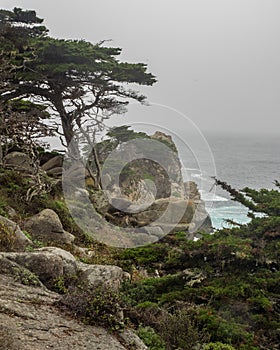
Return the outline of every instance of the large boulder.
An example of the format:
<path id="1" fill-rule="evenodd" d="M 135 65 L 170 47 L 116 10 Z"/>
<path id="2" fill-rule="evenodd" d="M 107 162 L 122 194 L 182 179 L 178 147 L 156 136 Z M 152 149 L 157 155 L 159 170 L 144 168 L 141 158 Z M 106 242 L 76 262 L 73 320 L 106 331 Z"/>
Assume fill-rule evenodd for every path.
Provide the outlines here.
<path id="1" fill-rule="evenodd" d="M 11 276 L 17 281 L 23 284 L 33 286 L 39 286 L 44 289 L 46 289 L 46 288 L 36 275 L 29 270 L 15 262 L 15 261 L 9 259 L 9 254 L 1 254 L 0 252 L 0 274 L 3 274 Z"/>
<path id="2" fill-rule="evenodd" d="M 50 159 L 41 166 L 42 170 L 46 171 L 47 174 L 55 178 L 59 178 L 62 176 L 63 170 L 63 156 L 59 155 L 56 156 Z"/>
<path id="3" fill-rule="evenodd" d="M 78 267 L 80 271 L 80 281 L 92 287 L 105 287 L 115 291 L 118 291 L 122 283 L 126 280 L 130 278 L 129 274 L 123 271 L 120 267 L 116 266 L 108 265 L 89 265 L 82 263 L 78 263 Z"/>
<path id="4" fill-rule="evenodd" d="M 8 259 L 25 268 L 34 273 L 45 286 L 49 288 L 52 287 L 56 280 L 61 277 L 68 278 L 75 276 L 77 272 L 77 266 L 76 261 L 73 255 L 59 248 L 53 247 L 49 247 L 45 248 L 39 249 L 33 252 L 23 253 L 0 253 L 0 257 Z"/>
<path id="5" fill-rule="evenodd" d="M 13 151 L 5 156 L 4 161 L 6 167 L 12 168 L 15 170 L 30 174 L 31 172 L 31 174 L 35 172 L 35 168 L 33 163 L 30 157 L 26 154 L 22 152 Z"/>
<path id="6" fill-rule="evenodd" d="M 25 235 L 17 224 L 13 221 L 6 218 L 2 216 L 0 216 L 0 227 L 1 231 L 4 230 L 9 230 L 6 232 L 10 238 L 11 242 L 11 250 L 18 251 L 24 251 L 27 246 L 32 246 L 33 244 L 31 240 Z"/>
<path id="7" fill-rule="evenodd" d="M 189 224 L 193 217 L 195 211 L 195 207 L 193 202 L 185 200 L 173 198 L 166 199 L 160 199 L 155 201 L 150 207 L 143 211 L 139 213 L 135 213 L 134 215 L 137 221 L 143 225 L 149 225 L 154 223 L 157 219 L 159 223 L 168 224 L 172 225 L 181 223 L 185 224 Z"/>
<path id="8" fill-rule="evenodd" d="M 120 332 L 119 336 L 122 340 L 125 346 L 126 345 L 128 349 L 141 350 L 148 350 L 148 348 L 138 336 L 131 330 L 126 328 L 123 332 Z"/>
<path id="9" fill-rule="evenodd" d="M 61 154 L 50 159 L 45 163 L 41 166 L 42 169 L 47 172 L 53 169 L 58 168 L 62 168 L 63 164 L 63 156 L 62 158 Z"/>
<path id="10" fill-rule="evenodd" d="M 49 209 L 45 209 L 38 214 L 30 218 L 23 223 L 23 228 L 31 234 L 32 238 L 48 243 L 55 244 L 55 243 L 60 244 L 69 244 L 73 243 L 75 237 L 68 232 L 64 230 L 61 222 L 57 214 L 53 210 Z"/>

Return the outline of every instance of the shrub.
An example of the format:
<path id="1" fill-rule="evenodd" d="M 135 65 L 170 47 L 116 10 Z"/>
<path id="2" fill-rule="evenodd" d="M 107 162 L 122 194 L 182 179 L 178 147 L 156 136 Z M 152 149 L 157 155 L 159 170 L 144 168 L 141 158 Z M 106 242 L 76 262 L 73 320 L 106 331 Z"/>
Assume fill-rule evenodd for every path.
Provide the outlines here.
<path id="1" fill-rule="evenodd" d="M 12 251 L 13 249 L 15 238 L 14 232 L 13 232 L 1 222 L 0 223 L 0 251 Z"/>
<path id="2" fill-rule="evenodd" d="M 37 275 L 30 271 L 24 268 L 20 267 L 21 268 L 13 268 L 13 270 L 12 270 L 15 280 L 16 281 L 24 285 L 31 286 L 41 286 L 41 283 Z"/>
<path id="3" fill-rule="evenodd" d="M 226 344 L 219 342 L 214 342 L 216 343 L 210 342 L 212 343 L 209 343 L 203 346 L 203 350 L 235 350 L 235 348 L 228 344 Z"/>
<path id="4" fill-rule="evenodd" d="M 209 336 L 205 329 L 198 323 L 193 310 L 189 310 L 185 307 L 176 309 L 173 313 L 162 313 L 161 317 L 159 320 L 159 327 L 158 331 L 164 341 L 165 341 L 167 350 L 189 350 L 193 349 L 197 344 L 201 344 L 209 341 Z"/>
<path id="5" fill-rule="evenodd" d="M 6 215 L 7 217 L 6 213 L 6 209 L 5 209 L 7 205 L 5 201 L 6 200 L 3 200 L 0 196 L 0 215 L 5 217 Z"/>
<path id="6" fill-rule="evenodd" d="M 94 287 L 79 285 L 77 286 L 69 287 L 68 293 L 64 295 L 58 302 L 58 306 L 64 310 L 69 312 L 80 319 L 87 324 L 94 325 L 100 325 L 113 330 L 117 330 L 123 327 L 122 311 L 121 308 L 118 294 L 103 287 Z"/>
<path id="7" fill-rule="evenodd" d="M 140 326 L 137 333 L 144 343 L 144 344 L 148 346 L 149 350 L 166 350 L 164 342 L 162 341 L 159 335 L 155 332 L 153 328 L 149 327 L 150 326 L 144 327 Z"/>

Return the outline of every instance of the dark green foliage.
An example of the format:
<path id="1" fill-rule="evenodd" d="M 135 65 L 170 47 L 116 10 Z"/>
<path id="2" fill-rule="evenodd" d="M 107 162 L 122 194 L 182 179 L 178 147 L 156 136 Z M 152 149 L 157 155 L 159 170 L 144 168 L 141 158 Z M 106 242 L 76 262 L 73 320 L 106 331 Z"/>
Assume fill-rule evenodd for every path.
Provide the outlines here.
<path id="1" fill-rule="evenodd" d="M 130 126 L 124 125 L 117 127 L 112 127 L 106 135 L 111 138 L 111 142 L 116 142 L 116 144 L 118 144 L 132 140 L 138 138 L 146 138 L 148 137 L 147 134 L 146 134 L 142 132 L 136 132 L 132 130 L 129 130 Z"/>
<path id="2" fill-rule="evenodd" d="M 245 350 L 270 349 L 276 349 L 279 343 L 280 311 L 280 225 L 278 208 L 280 203 L 280 193 L 276 190 L 264 190 L 256 191 L 245 189 L 246 197 L 239 197 L 235 192 L 236 198 L 245 204 L 249 201 L 248 207 L 253 210 L 267 214 L 261 217 L 253 217 L 249 224 L 219 231 L 213 235 L 203 234 L 201 239 L 196 242 L 187 241 L 184 234 L 179 233 L 167 236 L 157 243 L 152 245 L 122 252 L 119 257 L 122 261 L 123 266 L 135 265 L 140 269 L 144 267 L 152 273 L 157 268 L 163 277 L 137 280 L 124 288 L 124 299 L 131 308 L 130 315 L 134 322 L 152 327 L 170 345 L 170 349 L 182 346 L 176 340 L 176 334 L 181 335 L 182 331 L 180 322 L 176 322 L 177 326 L 169 335 L 167 324 L 165 328 L 165 335 L 168 339 L 161 335 L 159 325 L 163 315 L 169 314 L 169 325 L 177 314 L 169 310 L 174 310 L 179 301 L 186 306 L 186 311 L 195 308 L 193 315 L 195 323 L 192 332 L 194 339 L 198 329 L 205 328 L 209 334 L 211 343 L 205 344 L 203 349 L 241 349 Z M 194 284 L 181 272 L 186 269 L 195 275 L 201 272 L 205 278 Z"/>
<path id="3" fill-rule="evenodd" d="M 6 217 L 6 208 L 7 204 L 5 200 L 5 199 L 2 198 L 0 194 L 0 215 Z"/>
<path id="4" fill-rule="evenodd" d="M 117 258 L 119 259 L 122 266 L 131 272 L 132 267 L 140 266 L 151 267 L 156 266 L 163 261 L 168 251 L 168 247 L 161 244 L 156 244 L 144 246 L 144 247 L 135 248 L 122 250 L 122 251 Z"/>
<path id="5" fill-rule="evenodd" d="M 3 10 L 0 19 L 1 30 L 0 35 L 0 76 L 3 90 L 0 86 L 0 105 L 15 98 L 24 99 L 34 97 L 41 103 L 53 109 L 59 117 L 65 142 L 68 148 L 69 154 L 76 158 L 80 156 L 79 144 L 81 140 L 92 148 L 91 156 L 96 166 L 95 182 L 95 186 L 101 188 L 101 172 L 98 157 L 94 147 L 96 133 L 104 127 L 104 120 L 114 113 L 123 113 L 130 100 L 144 102 L 145 96 L 129 88 L 126 84 L 152 85 L 157 81 L 152 74 L 147 72 L 147 66 L 142 63 L 119 62 L 118 56 L 122 53 L 120 48 L 105 47 L 103 42 L 95 44 L 81 40 L 68 40 L 52 38 L 46 35 L 46 28 L 37 24 L 43 21 L 37 18 L 36 12 L 14 9 L 14 12 Z M 21 35 L 18 35 L 18 22 L 20 25 Z"/>

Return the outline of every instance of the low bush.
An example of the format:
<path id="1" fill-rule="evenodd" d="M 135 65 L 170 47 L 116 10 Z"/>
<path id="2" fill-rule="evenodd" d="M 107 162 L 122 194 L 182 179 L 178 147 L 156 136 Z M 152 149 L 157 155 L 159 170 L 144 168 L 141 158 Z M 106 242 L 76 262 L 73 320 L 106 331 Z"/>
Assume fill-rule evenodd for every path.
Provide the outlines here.
<path id="1" fill-rule="evenodd" d="M 149 350 L 165 350 L 166 348 L 163 340 L 161 340 L 160 336 L 156 333 L 154 329 L 150 327 L 149 326 L 145 327 L 140 326 L 137 332 L 138 335 L 142 340 L 147 347 L 148 345 Z"/>
<path id="2" fill-rule="evenodd" d="M 103 287 L 92 287 L 79 285 L 77 286 L 69 287 L 68 292 L 59 300 L 57 305 L 62 309 L 69 312 L 76 317 L 80 318 L 84 323 L 92 325 L 100 325 L 112 330 L 117 330 L 123 328 L 124 324 L 123 323 L 122 311 L 118 294 Z"/>
<path id="3" fill-rule="evenodd" d="M 7 227 L 1 222 L 0 223 L 0 251 L 12 251 L 13 249 L 15 239 L 15 235 L 14 232 Z"/>

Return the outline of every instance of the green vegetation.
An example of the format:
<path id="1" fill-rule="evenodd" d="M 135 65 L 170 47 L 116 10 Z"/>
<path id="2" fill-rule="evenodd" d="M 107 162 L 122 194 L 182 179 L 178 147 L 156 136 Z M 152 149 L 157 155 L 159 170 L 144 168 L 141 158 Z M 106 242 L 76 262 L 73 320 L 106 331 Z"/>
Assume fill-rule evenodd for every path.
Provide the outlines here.
<path id="1" fill-rule="evenodd" d="M 14 232 L 4 224 L 1 221 L 0 224 L 0 251 L 12 251 L 13 249 L 15 237 L 14 236 Z"/>
<path id="2" fill-rule="evenodd" d="M 49 117 L 45 107 L 50 104 L 59 116 L 65 139 L 71 154 L 78 155 L 77 141 L 80 136 L 93 150 L 91 167 L 98 173 L 104 157 L 116 146 L 132 139 L 146 137 L 144 133 L 136 133 L 125 126 L 111 129 L 107 135 L 111 138 L 97 144 L 87 138 L 83 127 L 85 118 L 90 118 L 95 133 L 103 122 L 103 117 L 113 112 L 121 113 L 130 99 L 144 102 L 144 96 L 125 88 L 128 83 L 152 85 L 156 80 L 143 63 L 130 64 L 118 61 L 121 49 L 80 41 L 56 39 L 49 37 L 41 19 L 37 17 L 35 11 L 23 11 L 17 8 L 12 11 L 0 9 L 0 215 L 9 216 L 9 206 L 16 211 L 18 222 L 46 208 L 54 209 L 66 230 L 75 236 L 75 244 L 89 249 L 92 254 L 87 256 L 71 247 L 61 247 L 69 250 L 85 263 L 116 264 L 131 274 L 131 281 L 124 283 L 120 293 L 75 284 L 75 278 L 68 281 L 61 277 L 52 281 L 52 287 L 64 296 L 58 305 L 89 324 L 98 324 L 113 330 L 121 330 L 124 326 L 123 311 L 130 326 L 135 328 L 151 350 L 239 350 L 278 349 L 280 340 L 280 183 L 275 181 L 276 189 L 256 191 L 248 188 L 238 191 L 222 181 L 216 180 L 217 184 L 229 192 L 233 199 L 248 207 L 251 220 L 249 224 L 219 231 L 212 235 L 201 232 L 202 238 L 195 242 L 187 240 L 185 233 L 170 234 L 154 244 L 132 249 L 114 249 L 93 241 L 86 232 L 82 231 L 71 217 L 64 201 L 60 183 L 44 174 L 23 174 L 5 167 L 4 156 L 12 150 L 25 150 L 36 167 L 44 151 L 33 139 L 53 132 L 42 123 Z M 131 175 L 154 181 L 155 174 L 147 171 L 143 163 L 135 164 L 131 162 L 130 167 L 124 169 L 121 179 L 124 183 Z M 0 251 L 13 251 L 14 233 L 0 222 Z M 17 280 L 27 285 L 39 285 L 37 277 L 25 270 L 14 271 Z M 156 144 L 151 151 L 165 158 L 161 145 Z M 0 342 L 7 345 L 10 340 L 2 331 L 0 335 Z M 43 244 L 35 241 L 26 250 L 31 251 Z M 76 216 L 82 218 L 84 208 L 78 207 Z M 34 104 L 27 99 L 34 95 L 40 104 Z M 158 167 L 154 167 L 154 172 L 159 172 Z"/>
<path id="3" fill-rule="evenodd" d="M 101 287 L 90 287 L 86 285 L 79 285 L 70 287 L 67 294 L 63 296 L 58 303 L 59 307 L 72 313 L 73 315 L 78 317 L 87 324 L 94 325 L 101 325 L 111 330 L 119 330 L 123 328 L 124 324 L 121 315 L 121 311 L 120 302 L 118 294 L 108 289 Z"/>
<path id="4" fill-rule="evenodd" d="M 81 140 L 92 148 L 91 155 L 97 169 L 96 183 L 101 185 L 100 180 L 100 168 L 95 146 L 95 133 L 104 127 L 103 121 L 108 118 L 108 114 L 124 113 L 126 104 L 133 100 L 143 103 L 146 97 L 136 91 L 129 88 L 129 84 L 147 85 L 151 86 L 157 81 L 152 74 L 147 72 L 147 66 L 142 63 L 135 63 L 121 62 L 118 58 L 122 50 L 118 48 L 104 46 L 104 41 L 95 44 L 82 40 L 72 40 L 56 39 L 49 36 L 46 28 L 40 24 L 44 21 L 38 18 L 35 11 L 26 11 L 16 8 L 12 11 L 0 10 L 0 46 L 1 50 L 0 61 L 1 65 L 0 76 L 3 88 L 0 88 L 0 108 L 5 109 L 8 101 L 27 99 L 35 96 L 40 106 L 51 106 L 59 118 L 59 122 L 63 131 L 63 138 L 70 154 L 76 157 L 80 156 L 79 145 Z M 88 131 L 87 126 L 83 125 L 85 120 L 89 121 L 94 137 Z"/>
<path id="5" fill-rule="evenodd" d="M 149 327 L 144 327 L 140 326 L 137 333 L 139 337 L 143 340 L 144 344 L 147 345 L 150 350 L 166 350 L 164 342 L 162 341 L 159 335 L 155 332 L 153 328 Z"/>
<path id="6" fill-rule="evenodd" d="M 40 286 L 41 284 L 37 276 L 33 273 L 26 269 L 22 268 L 14 268 L 13 271 L 13 273 L 15 280 L 25 285 L 32 286 Z"/>
<path id="7" fill-rule="evenodd" d="M 157 243 L 143 247 L 123 250 L 118 255 L 118 263 L 132 273 L 133 281 L 123 287 L 123 299 L 129 307 L 128 316 L 143 327 L 150 327 L 164 340 L 166 349 L 195 349 L 195 344 L 188 346 L 189 340 L 180 339 L 183 333 L 187 338 L 187 331 L 180 328 L 188 323 L 180 321 L 186 312 L 192 323 L 188 327 L 196 345 L 202 341 L 194 335 L 203 329 L 205 337 L 209 336 L 208 343 L 205 339 L 202 349 L 273 349 L 279 342 L 280 312 L 280 246 L 279 242 L 280 232 L 279 210 L 280 194 L 278 190 L 270 190 L 253 191 L 245 188 L 246 200 L 252 210 L 253 206 L 266 215 L 257 218 L 251 213 L 252 220 L 249 224 L 219 231 L 212 235 L 202 233 L 202 238 L 196 242 L 189 242 L 183 233 L 169 235 Z M 168 321 L 162 331 L 161 326 L 163 317 L 167 317 Z M 149 273 L 149 278 L 140 273 L 143 269 Z M 157 270 L 161 277 L 152 277 Z M 172 330 L 172 319 L 177 326 Z M 243 192 L 239 195 L 243 203 Z"/>

